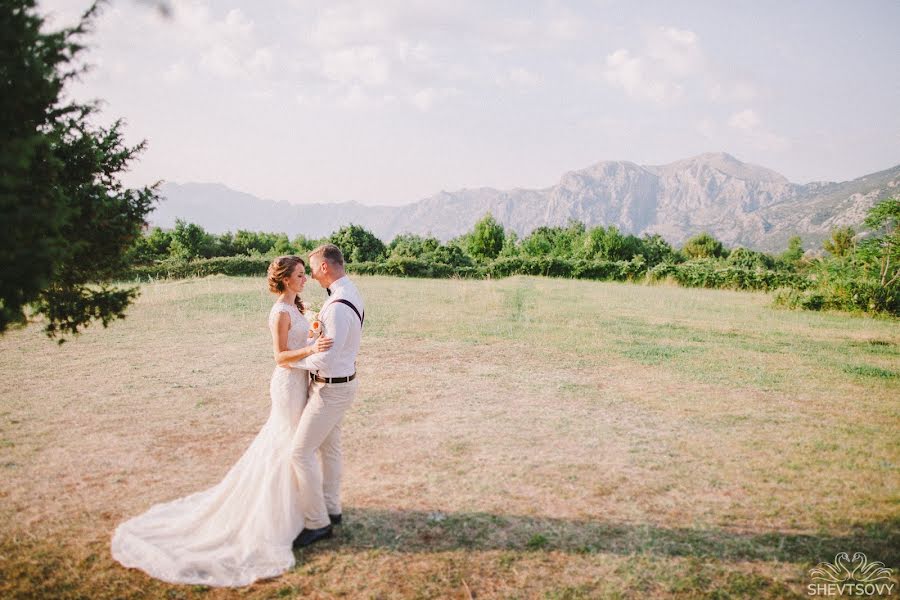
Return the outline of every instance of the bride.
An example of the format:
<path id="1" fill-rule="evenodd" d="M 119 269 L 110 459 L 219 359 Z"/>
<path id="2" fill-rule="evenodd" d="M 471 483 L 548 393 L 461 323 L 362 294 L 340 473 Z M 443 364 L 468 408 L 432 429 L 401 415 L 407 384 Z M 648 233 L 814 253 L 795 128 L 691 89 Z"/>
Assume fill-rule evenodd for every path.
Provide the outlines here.
<path id="1" fill-rule="evenodd" d="M 299 295 L 307 279 L 303 260 L 295 256 L 281 256 L 272 261 L 268 269 L 268 288 L 279 296 L 270 312 L 268 322 L 272 334 L 276 366 L 270 382 L 271 411 L 267 421 L 243 455 L 218 484 L 207 490 L 152 507 L 145 513 L 120 524 L 113 534 L 111 548 L 113 557 L 124 566 L 137 568 L 156 578 L 167 582 L 216 586 L 243 586 L 263 578 L 275 577 L 294 566 L 292 542 L 305 526 L 299 498 L 301 492 L 291 462 L 292 437 L 307 400 L 308 371 L 282 365 L 328 349 L 333 340 L 321 337 L 313 344 L 307 345 L 309 327 Z"/>

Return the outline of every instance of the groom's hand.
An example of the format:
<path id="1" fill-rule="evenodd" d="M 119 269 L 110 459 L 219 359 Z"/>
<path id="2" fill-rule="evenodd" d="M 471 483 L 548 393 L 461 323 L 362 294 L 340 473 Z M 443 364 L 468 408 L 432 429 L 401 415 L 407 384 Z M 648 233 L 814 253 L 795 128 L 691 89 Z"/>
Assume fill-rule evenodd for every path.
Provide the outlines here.
<path id="1" fill-rule="evenodd" d="M 333 346 L 333 340 L 334 339 L 322 336 L 315 343 L 315 352 L 325 352 Z"/>

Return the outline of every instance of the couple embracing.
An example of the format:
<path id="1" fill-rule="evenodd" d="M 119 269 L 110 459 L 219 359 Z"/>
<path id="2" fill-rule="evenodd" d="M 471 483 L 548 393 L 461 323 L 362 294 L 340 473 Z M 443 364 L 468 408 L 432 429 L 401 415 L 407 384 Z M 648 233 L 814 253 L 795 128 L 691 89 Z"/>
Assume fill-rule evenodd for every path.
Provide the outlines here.
<path id="1" fill-rule="evenodd" d="M 327 243 L 309 254 L 310 274 L 329 294 L 317 316 L 324 332 L 311 340 L 310 327 L 300 295 L 307 281 L 306 264 L 297 256 L 281 256 L 272 261 L 268 270 L 269 289 L 279 297 L 268 314 L 276 366 L 270 383 L 271 409 L 268 420 L 239 460 L 218 484 L 207 490 L 151 507 L 146 513 L 120 524 L 112 537 L 112 557 L 125 566 L 140 569 L 164 582 L 236 587 L 281 574 L 294 566 L 293 550 L 332 536 L 332 528 L 341 522 L 341 422 L 357 391 L 355 363 L 364 319 L 364 304 L 356 287 L 345 274 L 343 257 L 338 247 Z"/>

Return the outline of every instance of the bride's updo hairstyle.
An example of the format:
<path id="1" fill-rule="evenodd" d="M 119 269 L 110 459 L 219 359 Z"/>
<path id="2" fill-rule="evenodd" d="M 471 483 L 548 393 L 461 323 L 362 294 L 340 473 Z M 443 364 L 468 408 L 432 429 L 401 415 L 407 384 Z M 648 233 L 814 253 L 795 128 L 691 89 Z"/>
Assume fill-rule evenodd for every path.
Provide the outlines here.
<path id="1" fill-rule="evenodd" d="M 267 280 L 269 289 L 272 293 L 281 294 L 286 290 L 285 286 L 284 279 L 290 276 L 298 265 L 305 270 L 306 264 L 300 257 L 291 255 L 287 255 L 277 257 L 269 264 L 267 271 Z M 305 313 L 305 307 L 299 295 L 295 297 L 295 304 L 301 313 Z"/>

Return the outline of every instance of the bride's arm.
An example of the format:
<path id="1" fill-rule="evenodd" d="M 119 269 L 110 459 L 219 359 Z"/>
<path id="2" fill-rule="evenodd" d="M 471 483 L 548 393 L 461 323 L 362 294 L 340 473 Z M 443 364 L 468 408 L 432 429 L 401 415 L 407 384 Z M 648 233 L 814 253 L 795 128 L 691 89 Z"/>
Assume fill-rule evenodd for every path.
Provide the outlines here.
<path id="1" fill-rule="evenodd" d="M 288 334 L 290 327 L 290 316 L 285 312 L 281 312 L 278 317 L 277 321 L 271 329 L 273 337 L 273 351 L 276 364 L 280 366 L 286 366 L 290 363 L 307 357 L 317 352 L 322 352 L 330 348 L 333 343 L 333 339 L 321 336 L 313 343 L 304 347 L 293 350 L 288 350 L 287 345 Z"/>

